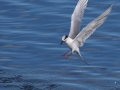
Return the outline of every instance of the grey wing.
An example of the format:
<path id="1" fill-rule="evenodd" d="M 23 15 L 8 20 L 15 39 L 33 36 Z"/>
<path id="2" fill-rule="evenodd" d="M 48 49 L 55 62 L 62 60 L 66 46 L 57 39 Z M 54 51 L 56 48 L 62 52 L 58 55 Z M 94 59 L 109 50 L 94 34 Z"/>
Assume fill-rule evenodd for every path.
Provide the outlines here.
<path id="1" fill-rule="evenodd" d="M 110 12 L 112 8 L 113 4 L 109 7 L 109 8 L 98 17 L 91 22 L 85 27 L 83 29 L 79 34 L 75 37 L 74 42 L 77 43 L 78 46 L 82 46 L 87 38 L 98 28 L 102 23 L 103 25 L 103 23 L 108 16 L 108 15 Z"/>
<path id="2" fill-rule="evenodd" d="M 80 27 L 80 23 L 81 23 L 84 12 L 85 9 L 87 5 L 88 0 L 79 0 L 77 4 L 71 17 L 71 25 L 70 30 L 69 37 L 73 39 L 76 37 L 79 32 Z"/>

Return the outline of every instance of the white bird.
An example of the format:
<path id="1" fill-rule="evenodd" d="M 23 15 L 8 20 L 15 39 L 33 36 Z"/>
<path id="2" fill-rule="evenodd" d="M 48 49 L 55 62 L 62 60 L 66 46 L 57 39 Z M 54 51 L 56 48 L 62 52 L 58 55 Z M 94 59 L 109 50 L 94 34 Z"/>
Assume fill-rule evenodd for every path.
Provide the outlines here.
<path id="1" fill-rule="evenodd" d="M 72 55 L 73 52 L 75 52 L 81 57 L 83 61 L 87 64 L 83 58 L 82 57 L 80 53 L 79 46 L 82 47 L 85 41 L 88 37 L 90 37 L 91 34 L 102 24 L 103 24 L 103 23 L 108 16 L 108 15 L 110 12 L 113 6 L 113 4 L 104 12 L 98 17 L 95 19 L 82 29 L 82 30 L 79 34 L 80 25 L 82 21 L 82 16 L 83 18 L 84 11 L 87 5 L 88 0 L 79 0 L 77 4 L 71 17 L 71 24 L 70 31 L 69 35 L 63 35 L 61 44 L 61 46 L 64 41 L 70 49 L 65 53 L 62 55 L 65 56 L 67 58 L 71 55 Z M 72 51 L 67 57 L 66 54 L 71 50 Z"/>

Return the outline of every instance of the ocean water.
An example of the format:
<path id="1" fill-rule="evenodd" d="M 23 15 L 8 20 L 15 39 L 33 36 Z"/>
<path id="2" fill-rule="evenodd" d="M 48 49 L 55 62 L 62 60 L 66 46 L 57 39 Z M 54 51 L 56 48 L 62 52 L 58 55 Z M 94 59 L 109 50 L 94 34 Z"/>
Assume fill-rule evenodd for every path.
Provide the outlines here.
<path id="1" fill-rule="evenodd" d="M 98 16 L 107 9 L 110 5 L 114 3 L 113 9 L 112 10 L 104 24 L 99 27 L 91 36 L 91 37 L 87 39 L 83 47 L 80 47 L 80 51 L 83 57 L 90 65 L 86 65 L 85 63 L 81 61 L 80 57 L 75 53 L 67 59 L 61 55 L 68 50 L 68 47 L 64 44 L 60 47 L 61 38 L 64 34 L 68 34 L 70 28 L 71 16 L 76 5 L 79 0 L 0 0 L 0 90 L 120 90 L 120 8 L 120 0 L 89 0 L 83 19 L 80 31 L 84 27 L 91 21 Z"/>

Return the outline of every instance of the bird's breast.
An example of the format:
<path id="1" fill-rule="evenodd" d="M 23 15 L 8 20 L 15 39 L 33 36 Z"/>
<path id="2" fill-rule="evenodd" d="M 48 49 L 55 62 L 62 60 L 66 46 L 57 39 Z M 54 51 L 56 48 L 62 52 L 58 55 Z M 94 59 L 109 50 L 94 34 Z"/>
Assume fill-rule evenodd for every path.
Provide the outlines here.
<path id="1" fill-rule="evenodd" d="M 71 38 L 67 38 L 65 42 L 66 42 L 67 46 L 72 49 L 73 41 Z"/>
<path id="2" fill-rule="evenodd" d="M 67 39 L 66 42 L 67 46 L 73 51 L 71 52 L 77 52 L 79 50 L 76 43 L 72 41 L 74 40 L 70 38 L 71 39 Z"/>

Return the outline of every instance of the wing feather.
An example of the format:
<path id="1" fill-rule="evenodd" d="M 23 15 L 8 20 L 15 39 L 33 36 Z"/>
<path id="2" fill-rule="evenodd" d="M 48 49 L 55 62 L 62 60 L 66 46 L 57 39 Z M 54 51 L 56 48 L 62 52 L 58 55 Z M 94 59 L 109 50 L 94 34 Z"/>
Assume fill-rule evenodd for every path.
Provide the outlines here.
<path id="1" fill-rule="evenodd" d="M 108 16 L 108 15 L 110 12 L 113 6 L 113 3 L 109 8 L 98 17 L 91 22 L 85 27 L 84 27 L 80 33 L 75 37 L 74 42 L 77 43 L 78 46 L 82 46 L 87 38 L 90 37 L 91 33 L 92 35 L 93 33 L 99 26 L 103 24 L 103 23 L 106 19 Z"/>
<path id="2" fill-rule="evenodd" d="M 80 27 L 80 23 L 81 23 L 84 12 L 85 9 L 87 5 L 88 0 L 79 0 L 77 4 L 71 17 L 71 25 L 70 30 L 69 37 L 73 39 L 76 37 L 79 32 Z"/>

